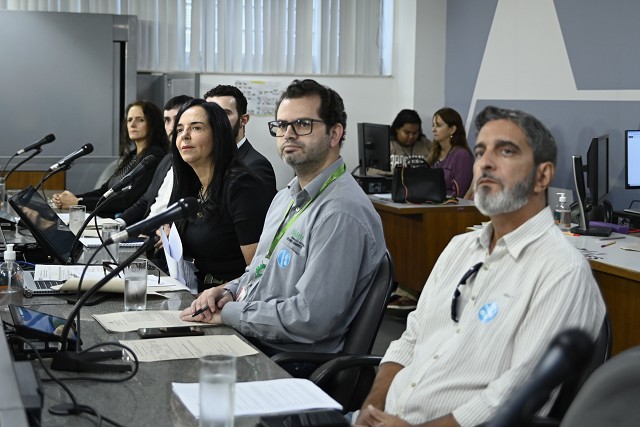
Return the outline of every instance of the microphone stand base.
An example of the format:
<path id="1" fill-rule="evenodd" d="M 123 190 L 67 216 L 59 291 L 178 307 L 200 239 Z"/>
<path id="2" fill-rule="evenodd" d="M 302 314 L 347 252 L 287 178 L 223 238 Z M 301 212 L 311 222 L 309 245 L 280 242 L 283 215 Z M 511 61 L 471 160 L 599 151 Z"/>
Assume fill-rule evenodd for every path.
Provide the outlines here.
<path id="1" fill-rule="evenodd" d="M 51 368 L 55 370 L 78 372 L 108 372 L 119 373 L 132 371 L 132 367 L 128 364 L 114 364 L 100 363 L 100 361 L 114 359 L 122 359 L 122 351 L 107 351 L 85 352 L 78 353 L 71 351 L 63 351 L 55 354 L 52 359 Z"/>

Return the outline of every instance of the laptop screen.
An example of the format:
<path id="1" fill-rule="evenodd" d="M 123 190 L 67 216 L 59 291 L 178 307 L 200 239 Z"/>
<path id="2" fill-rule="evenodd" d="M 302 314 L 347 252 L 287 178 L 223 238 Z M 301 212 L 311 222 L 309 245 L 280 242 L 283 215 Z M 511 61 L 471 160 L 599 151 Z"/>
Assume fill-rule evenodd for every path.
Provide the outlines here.
<path id="1" fill-rule="evenodd" d="M 68 264 L 72 244 L 75 239 L 75 235 L 48 204 L 44 198 L 31 186 L 29 186 L 17 194 L 10 198 L 9 203 L 29 229 L 38 243 L 55 259 L 62 264 Z M 71 261 L 74 262 L 78 259 L 83 249 L 83 245 L 78 242 L 75 253 Z"/>

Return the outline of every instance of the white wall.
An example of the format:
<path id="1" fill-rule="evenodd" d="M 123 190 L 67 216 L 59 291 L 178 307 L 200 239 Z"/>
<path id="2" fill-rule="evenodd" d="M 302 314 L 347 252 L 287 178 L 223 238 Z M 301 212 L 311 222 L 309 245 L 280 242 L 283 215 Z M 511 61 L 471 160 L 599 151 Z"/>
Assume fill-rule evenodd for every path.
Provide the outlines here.
<path id="1" fill-rule="evenodd" d="M 446 3 L 439 0 L 403 0 L 395 2 L 394 37 L 394 69 L 392 77 L 347 77 L 236 75 L 201 74 L 200 85 L 202 93 L 219 84 L 233 84 L 239 80 L 252 80 L 281 83 L 283 88 L 295 78 L 313 78 L 337 91 L 343 98 L 348 116 L 346 140 L 341 153 L 350 171 L 358 165 L 357 135 L 356 124 L 360 122 L 390 123 L 401 108 L 417 109 L 426 123 L 426 129 L 429 134 L 432 113 L 444 104 L 444 41 L 446 30 Z M 279 159 L 274 140 L 268 133 L 267 122 L 273 120 L 273 116 L 253 116 L 247 127 L 247 136 L 256 149 L 270 160 L 276 173 L 278 189 L 286 185 L 293 177 L 292 170 Z M 417 45 L 424 57 L 416 58 Z"/>

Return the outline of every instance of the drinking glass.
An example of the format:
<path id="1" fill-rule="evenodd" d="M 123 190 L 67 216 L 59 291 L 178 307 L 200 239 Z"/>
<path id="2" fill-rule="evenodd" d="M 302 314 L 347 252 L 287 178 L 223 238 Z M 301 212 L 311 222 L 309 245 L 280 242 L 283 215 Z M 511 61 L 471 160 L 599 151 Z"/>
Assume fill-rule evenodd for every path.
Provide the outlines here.
<path id="1" fill-rule="evenodd" d="M 0 177 L 0 206 L 3 210 L 7 210 L 6 197 L 6 188 L 5 177 Z"/>
<path id="2" fill-rule="evenodd" d="M 200 358 L 200 374 L 199 378 L 200 406 L 199 423 L 200 427 L 234 427 L 234 421 L 235 387 L 236 377 L 236 357 L 229 355 L 208 355 Z"/>
<path id="3" fill-rule="evenodd" d="M 114 262 L 118 263 L 119 257 L 119 243 L 114 243 L 110 245 L 107 245 L 101 254 L 101 261 Z M 104 241 L 111 237 L 120 231 L 120 225 L 116 223 L 107 223 L 102 225 L 101 236 Z"/>
<path id="4" fill-rule="evenodd" d="M 81 227 L 85 220 L 86 206 L 82 205 L 73 205 L 69 207 L 69 228 L 73 233 L 77 235 Z"/>
<path id="5" fill-rule="evenodd" d="M 142 258 L 138 258 L 131 263 L 125 270 L 124 308 L 125 311 L 144 310 L 146 309 L 147 279 L 147 260 Z"/>

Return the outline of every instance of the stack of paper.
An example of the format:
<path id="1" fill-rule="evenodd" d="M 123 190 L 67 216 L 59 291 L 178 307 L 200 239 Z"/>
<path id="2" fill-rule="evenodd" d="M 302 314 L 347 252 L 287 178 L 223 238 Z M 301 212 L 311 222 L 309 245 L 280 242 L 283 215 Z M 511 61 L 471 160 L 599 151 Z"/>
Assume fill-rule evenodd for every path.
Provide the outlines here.
<path id="1" fill-rule="evenodd" d="M 341 410 L 342 406 L 313 383 L 306 379 L 289 378 L 273 380 L 236 383 L 235 388 L 235 416 L 255 416 L 280 413 L 293 413 L 307 410 L 320 409 L 334 409 Z M 199 383 L 186 384 L 182 383 L 172 383 L 173 390 L 194 417 L 199 419 Z"/>

